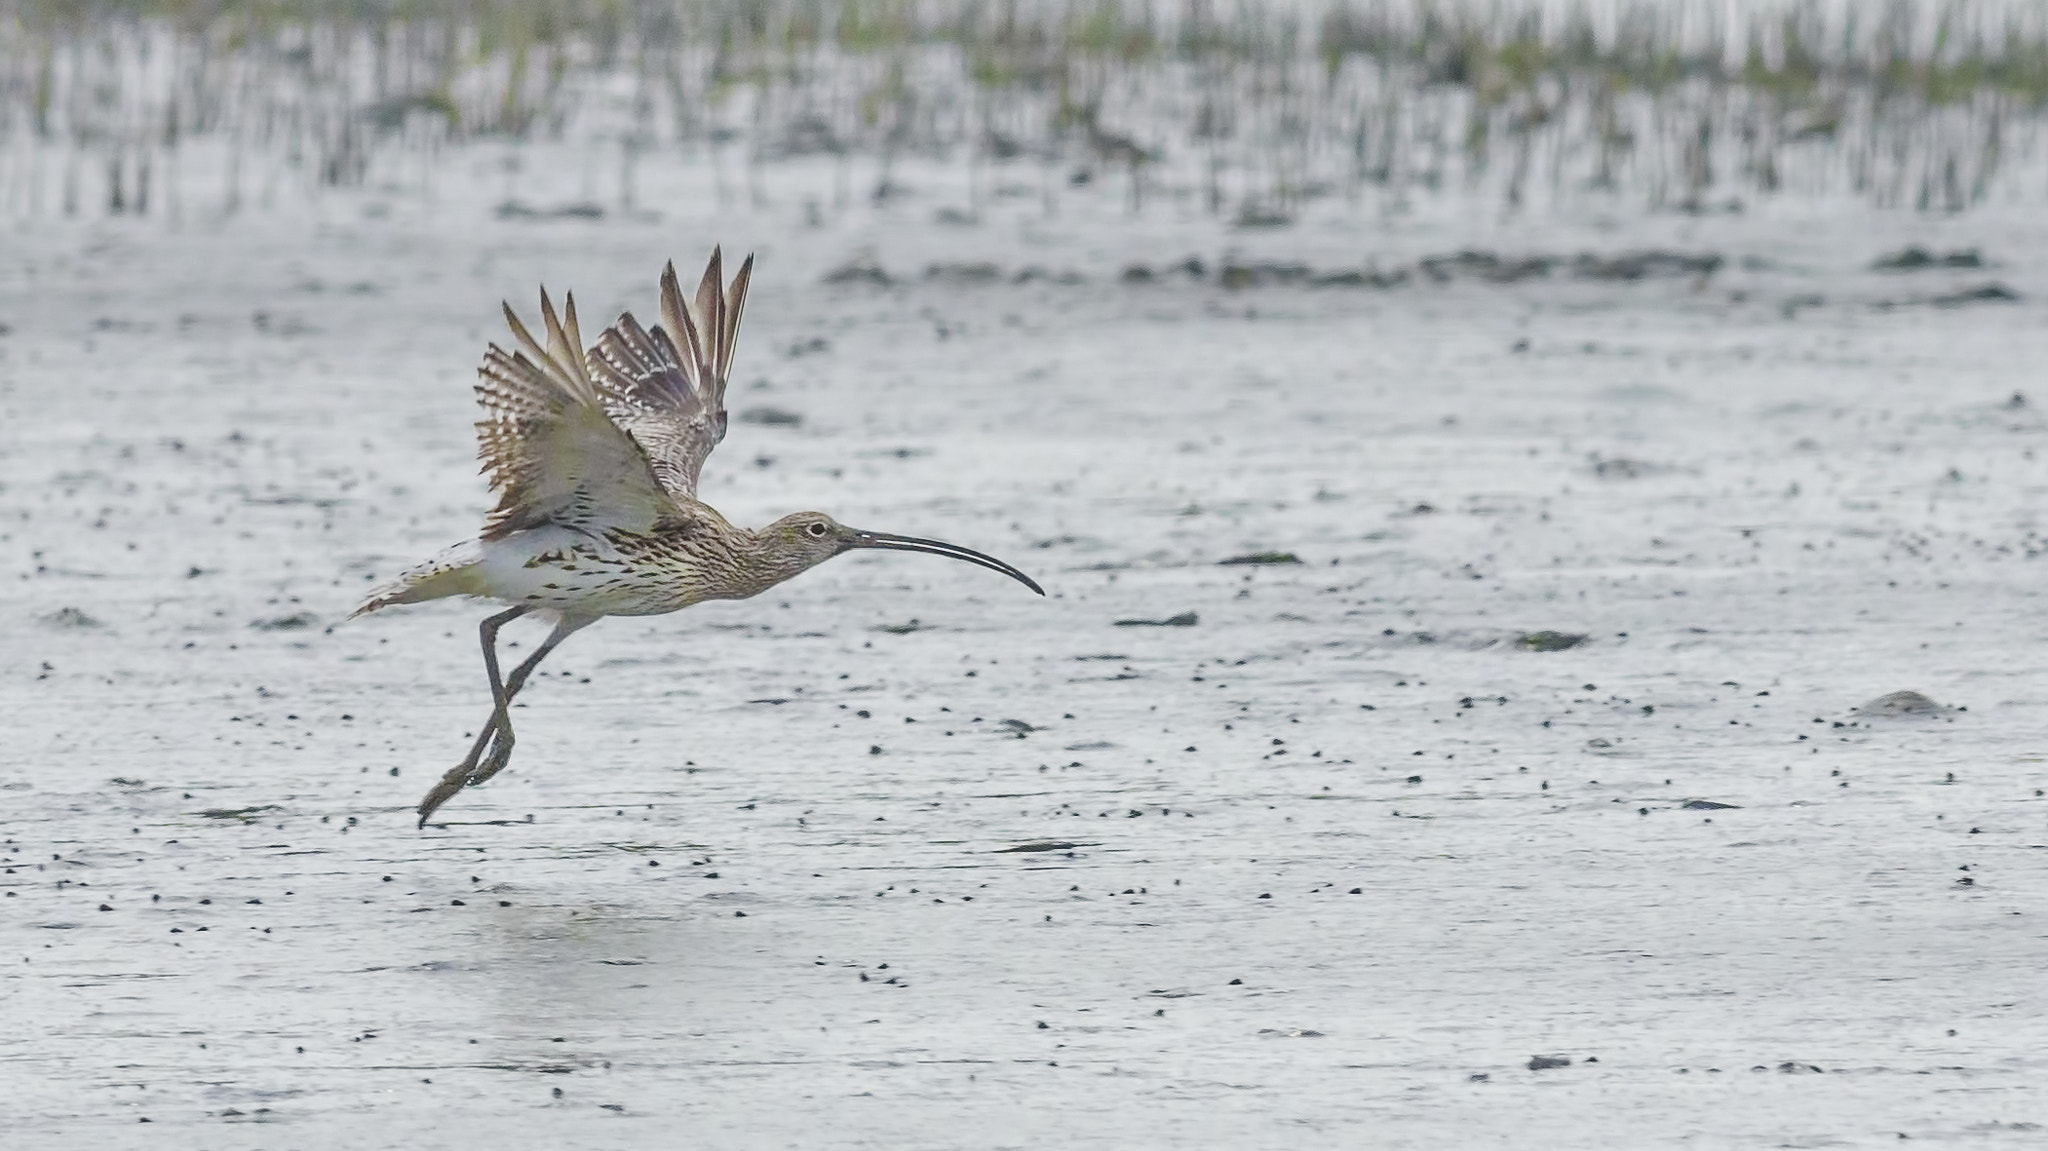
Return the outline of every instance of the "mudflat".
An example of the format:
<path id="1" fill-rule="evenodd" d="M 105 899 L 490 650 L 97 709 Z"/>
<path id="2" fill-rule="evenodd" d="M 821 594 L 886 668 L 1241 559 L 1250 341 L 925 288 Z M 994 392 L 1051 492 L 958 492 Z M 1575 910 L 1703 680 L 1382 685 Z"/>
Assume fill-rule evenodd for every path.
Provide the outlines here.
<path id="1" fill-rule="evenodd" d="M 1104 203 L 947 230 L 913 207 L 812 228 L 795 205 L 720 210 L 687 170 L 644 217 L 494 216 L 482 194 L 377 205 L 370 193 L 239 219 L 10 225 L 0 269 L 0 702 L 0 984 L 10 1143 L 41 1147 L 1372 1147 L 2028 1145 L 2048 1121 L 2048 1020 L 2040 991 L 2048 896 L 2048 668 L 2042 659 L 2048 228 L 2018 208 L 1938 219 L 1820 203 L 1631 222 L 1336 215 L 1257 233 Z M 973 567 L 903 554 L 846 556 L 756 600 L 600 624 L 570 640 L 522 697 L 512 766 L 416 832 L 411 809 L 489 710 L 474 634 L 483 604 L 442 603 L 341 623 L 369 583 L 473 532 L 488 499 L 474 468 L 469 386 L 503 299 L 573 288 L 588 332 L 626 307 L 648 317 L 662 261 L 696 267 L 713 243 L 760 254 L 730 401 L 735 421 L 700 490 L 738 524 L 814 507 L 853 525 L 959 541 L 1030 570 L 1047 600 Z"/>

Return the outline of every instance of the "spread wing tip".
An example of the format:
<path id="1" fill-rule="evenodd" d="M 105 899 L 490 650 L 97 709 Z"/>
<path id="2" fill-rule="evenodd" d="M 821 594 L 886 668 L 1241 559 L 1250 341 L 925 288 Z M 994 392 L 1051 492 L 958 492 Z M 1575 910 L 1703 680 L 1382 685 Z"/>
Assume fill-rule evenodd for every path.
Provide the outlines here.
<path id="1" fill-rule="evenodd" d="M 627 312 L 584 349 L 573 294 L 564 294 L 559 312 L 551 293 L 541 290 L 541 325 L 529 329 L 508 301 L 502 308 L 514 339 L 508 352 L 493 346 L 482 367 L 477 392 L 487 412 L 478 429 L 486 471 L 500 490 L 524 486 L 523 472 L 543 462 L 526 454 L 526 440 L 545 426 L 581 421 L 570 409 L 581 408 L 602 414 L 606 423 L 626 433 L 645 455 L 662 487 L 676 497 L 693 497 L 701 465 L 726 432 L 725 393 L 754 259 L 749 252 L 729 283 L 724 281 L 722 247 L 715 248 L 692 297 L 684 294 L 673 260 L 666 262 L 660 278 L 660 325 L 645 329 Z M 536 445 L 544 458 L 553 451 Z"/>

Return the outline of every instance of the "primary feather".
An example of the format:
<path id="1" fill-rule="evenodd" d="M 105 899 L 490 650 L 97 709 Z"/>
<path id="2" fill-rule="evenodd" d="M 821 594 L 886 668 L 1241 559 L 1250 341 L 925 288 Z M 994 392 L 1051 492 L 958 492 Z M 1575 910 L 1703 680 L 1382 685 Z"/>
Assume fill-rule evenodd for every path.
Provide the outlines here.
<path id="1" fill-rule="evenodd" d="M 715 249 L 697 292 L 694 309 L 684 301 L 672 262 L 661 277 L 661 324 L 648 331 L 628 312 L 600 336 L 585 360 L 609 417 L 645 450 L 660 486 L 679 500 L 694 500 L 703 463 L 725 434 L 729 422 L 724 399 L 752 264 L 749 256 L 728 288 L 722 283 L 721 255 Z"/>

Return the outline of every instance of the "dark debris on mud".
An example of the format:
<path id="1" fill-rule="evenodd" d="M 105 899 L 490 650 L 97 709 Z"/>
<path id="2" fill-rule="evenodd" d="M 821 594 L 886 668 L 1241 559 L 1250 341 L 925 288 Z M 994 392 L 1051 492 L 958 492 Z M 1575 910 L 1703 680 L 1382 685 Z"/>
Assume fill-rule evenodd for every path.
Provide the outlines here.
<path id="1" fill-rule="evenodd" d="M 1318 267 L 1298 260 L 1253 260 L 1229 256 L 1215 263 L 1214 282 L 1228 291 L 1276 287 L 1394 289 L 1416 284 L 1446 285 L 1457 280 L 1502 285 L 1554 278 L 1613 283 L 1682 278 L 1706 280 L 1727 265 L 1728 258 L 1716 252 L 1645 249 L 1600 253 L 1506 255 L 1482 249 L 1467 249 L 1384 268 L 1374 261 L 1352 266 Z M 1073 285 L 1088 282 L 1084 274 L 1070 270 L 1055 272 L 1033 264 L 1012 270 L 990 260 L 928 263 L 921 279 L 947 287 L 979 287 L 1040 282 Z M 1146 263 L 1125 264 L 1113 278 L 1125 286 L 1141 287 L 1176 280 L 1199 283 L 1210 280 L 1211 263 L 1197 254 L 1158 268 Z M 873 252 L 863 250 L 825 273 L 821 280 L 828 285 L 864 285 L 888 289 L 907 279 L 888 272 Z"/>
<path id="2" fill-rule="evenodd" d="M 1162 619 L 1131 618 L 1116 620 L 1114 626 L 1121 627 L 1195 627 L 1199 622 L 1198 613 L 1188 610 Z"/>

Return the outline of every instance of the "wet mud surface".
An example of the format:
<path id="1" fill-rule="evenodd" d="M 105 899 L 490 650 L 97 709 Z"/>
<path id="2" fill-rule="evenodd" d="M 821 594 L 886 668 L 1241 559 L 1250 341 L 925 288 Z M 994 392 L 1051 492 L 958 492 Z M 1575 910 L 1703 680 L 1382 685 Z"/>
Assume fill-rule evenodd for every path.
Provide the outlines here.
<path id="1" fill-rule="evenodd" d="M 324 217 L 16 230 L 0 271 L 0 690 L 10 718 L 0 774 L 0 1062 L 24 1147 L 737 1147 L 1756 1146 L 2033 1145 L 2048 1119 L 2041 957 L 2048 944 L 2048 668 L 2042 659 L 2048 243 L 2026 219 L 1740 218 L 1540 231 L 1446 220 L 1248 235 L 1111 218 L 944 232 L 918 215 L 810 232 L 775 211 L 591 223 L 446 203 L 365 216 L 341 199 Z M 693 265 L 713 241 L 761 253 L 731 404 L 737 418 L 702 492 L 741 524 L 816 507 L 858 526 L 954 540 L 1018 564 L 1048 587 L 1043 601 L 989 572 L 919 556 L 847 556 L 756 600 L 599 625 L 571 639 L 521 698 L 512 766 L 416 832 L 411 809 L 487 714 L 472 604 L 444 603 L 340 623 L 365 586 L 473 531 L 487 500 L 473 465 L 468 384 L 502 298 L 573 287 L 586 316 L 650 310 L 661 260 Z M 1390 282 L 1314 282 L 1348 267 Z"/>

